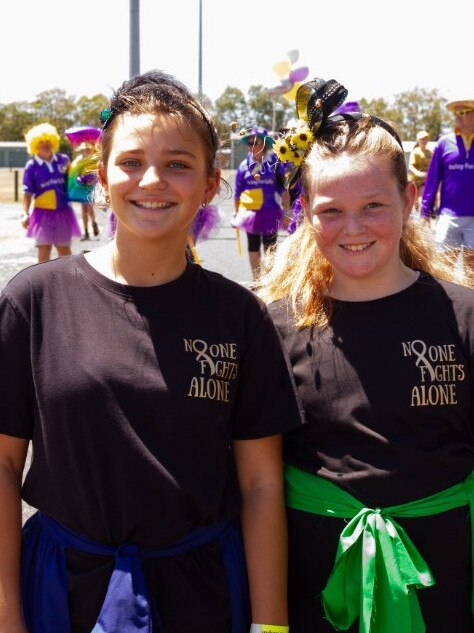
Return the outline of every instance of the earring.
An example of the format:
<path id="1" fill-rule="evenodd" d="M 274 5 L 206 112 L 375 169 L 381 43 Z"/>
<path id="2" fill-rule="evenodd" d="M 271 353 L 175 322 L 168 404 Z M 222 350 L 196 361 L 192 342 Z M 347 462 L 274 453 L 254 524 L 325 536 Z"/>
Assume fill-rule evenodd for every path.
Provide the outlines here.
<path id="1" fill-rule="evenodd" d="M 210 203 L 206 200 L 204 200 L 201 205 L 201 207 L 205 207 Z"/>

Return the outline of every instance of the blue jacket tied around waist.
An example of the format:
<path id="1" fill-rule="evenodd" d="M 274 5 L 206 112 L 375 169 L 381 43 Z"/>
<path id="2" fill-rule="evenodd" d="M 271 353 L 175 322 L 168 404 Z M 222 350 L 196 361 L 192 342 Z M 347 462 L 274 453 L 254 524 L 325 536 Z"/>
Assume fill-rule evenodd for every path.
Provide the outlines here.
<path id="1" fill-rule="evenodd" d="M 238 520 L 234 520 L 195 530 L 173 546 L 157 549 L 140 549 L 134 544 L 123 544 L 116 548 L 95 542 L 70 530 L 42 513 L 38 512 L 25 523 L 23 531 L 22 568 L 22 599 L 25 622 L 30 633 L 68 633 L 70 629 L 67 596 L 66 548 L 73 548 L 85 553 L 115 557 L 115 564 L 102 608 L 92 633 L 149 633 L 162 630 L 158 605 L 150 605 L 145 579 L 141 566 L 141 559 L 174 556 L 194 549 L 217 539 L 220 543 L 231 603 L 232 633 L 247 633 L 250 623 L 250 613 L 248 589 L 242 542 Z"/>

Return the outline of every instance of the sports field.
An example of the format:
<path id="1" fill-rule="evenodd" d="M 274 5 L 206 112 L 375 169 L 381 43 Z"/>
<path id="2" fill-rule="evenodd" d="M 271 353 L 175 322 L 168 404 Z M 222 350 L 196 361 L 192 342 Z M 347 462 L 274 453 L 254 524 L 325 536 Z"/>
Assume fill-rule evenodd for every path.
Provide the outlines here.
<path id="1" fill-rule="evenodd" d="M 12 171 L 8 168 L 0 168 L 0 203 L 10 203 L 15 202 L 15 174 L 17 174 L 17 188 L 18 202 L 22 199 L 21 189 L 23 172 L 23 168 L 12 168 Z"/>

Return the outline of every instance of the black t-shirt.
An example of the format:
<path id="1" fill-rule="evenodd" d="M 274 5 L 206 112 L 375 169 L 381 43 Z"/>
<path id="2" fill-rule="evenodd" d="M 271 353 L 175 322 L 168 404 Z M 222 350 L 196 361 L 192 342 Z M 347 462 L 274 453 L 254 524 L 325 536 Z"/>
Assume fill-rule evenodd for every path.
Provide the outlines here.
<path id="1" fill-rule="evenodd" d="M 295 330 L 286 301 L 274 302 L 269 309 L 282 336 L 292 365 L 300 399 L 306 415 L 307 424 L 285 436 L 285 460 L 290 464 L 330 480 L 348 491 L 367 505 L 385 507 L 429 495 L 462 481 L 474 468 L 473 364 L 474 358 L 474 291 L 458 285 L 437 280 L 423 273 L 418 281 L 402 292 L 372 301 L 355 302 L 335 301 L 333 317 L 328 327 L 316 332 L 309 328 Z"/>
<path id="2" fill-rule="evenodd" d="M 5 288 L 0 299 L 0 433 L 33 440 L 33 459 L 22 490 L 26 502 L 87 537 L 113 546 L 128 541 L 144 547 L 159 547 L 173 543 L 192 530 L 235 515 L 239 509 L 239 494 L 230 446 L 232 439 L 251 439 L 284 432 L 301 423 L 289 372 L 276 331 L 264 305 L 251 292 L 219 275 L 189 263 L 183 275 L 173 282 L 149 288 L 123 286 L 104 277 L 89 265 L 83 255 L 75 255 L 30 267 L 17 275 Z"/>

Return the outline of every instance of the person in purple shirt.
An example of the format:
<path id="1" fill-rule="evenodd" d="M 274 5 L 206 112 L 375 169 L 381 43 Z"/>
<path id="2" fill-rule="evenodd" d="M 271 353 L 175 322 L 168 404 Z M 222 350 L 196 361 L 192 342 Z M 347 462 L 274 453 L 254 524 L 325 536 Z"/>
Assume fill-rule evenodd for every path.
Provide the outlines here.
<path id="1" fill-rule="evenodd" d="M 234 193 L 234 217 L 232 221 L 233 228 L 243 228 L 247 234 L 249 259 L 253 277 L 257 278 L 260 265 L 261 247 L 266 251 L 277 243 L 277 232 L 283 218 L 283 208 L 282 193 L 286 196 L 283 185 L 279 183 L 276 174 L 276 156 L 271 150 L 273 142 L 266 129 L 259 127 L 253 127 L 240 139 L 250 147 L 247 157 L 239 164 L 236 175 Z"/>
<path id="2" fill-rule="evenodd" d="M 27 230 L 27 236 L 34 238 L 38 249 L 38 262 L 50 260 L 53 245 L 55 246 L 59 257 L 71 254 L 71 238 L 82 234 L 73 209 L 68 202 L 67 193 L 67 176 L 70 160 L 66 154 L 58 153 L 60 137 L 55 127 L 47 122 L 32 127 L 25 135 L 28 152 L 34 157 L 26 163 L 23 178 L 23 211 L 22 224 Z M 33 200 L 33 210 L 30 216 L 30 208 Z"/>
<path id="3" fill-rule="evenodd" d="M 426 179 L 421 207 L 421 216 L 428 219 L 433 214 L 437 193 L 440 186 L 440 198 L 435 235 L 437 242 L 456 248 L 464 247 L 464 261 L 467 266 L 474 267 L 474 143 L 474 98 L 448 102 L 447 109 L 455 115 L 455 131 L 440 138 L 435 148 Z"/>

